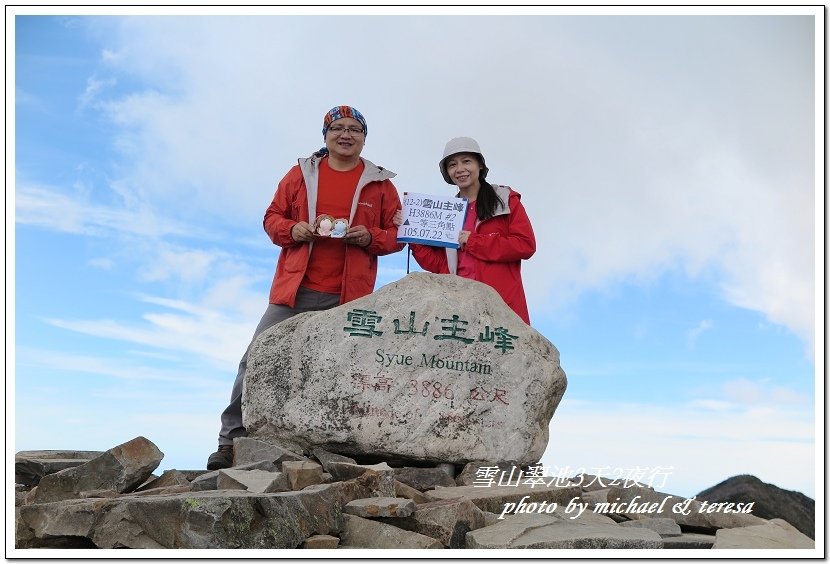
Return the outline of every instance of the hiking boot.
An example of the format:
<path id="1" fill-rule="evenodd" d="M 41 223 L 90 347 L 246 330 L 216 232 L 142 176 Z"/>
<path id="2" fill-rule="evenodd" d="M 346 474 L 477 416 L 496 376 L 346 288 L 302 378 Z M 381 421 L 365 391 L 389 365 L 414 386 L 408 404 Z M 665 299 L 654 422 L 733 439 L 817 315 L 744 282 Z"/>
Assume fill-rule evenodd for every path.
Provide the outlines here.
<path id="1" fill-rule="evenodd" d="M 207 470 L 217 470 L 233 466 L 234 450 L 232 445 L 220 445 L 217 451 L 211 454 L 208 459 L 207 466 Z"/>

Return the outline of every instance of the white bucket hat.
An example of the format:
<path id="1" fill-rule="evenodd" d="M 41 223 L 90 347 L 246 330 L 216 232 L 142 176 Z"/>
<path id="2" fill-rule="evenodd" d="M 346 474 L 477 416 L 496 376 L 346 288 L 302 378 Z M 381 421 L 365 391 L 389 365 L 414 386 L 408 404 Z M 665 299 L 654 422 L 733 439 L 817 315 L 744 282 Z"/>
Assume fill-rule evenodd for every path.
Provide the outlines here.
<path id="1" fill-rule="evenodd" d="M 473 138 L 467 137 L 458 137 L 452 139 L 446 144 L 442 158 L 439 162 L 439 168 L 445 181 L 449 184 L 454 184 L 446 171 L 445 163 L 448 158 L 459 153 L 468 153 L 477 154 L 481 160 L 483 173 L 485 178 L 489 170 L 485 164 L 484 157 L 477 142 Z"/>

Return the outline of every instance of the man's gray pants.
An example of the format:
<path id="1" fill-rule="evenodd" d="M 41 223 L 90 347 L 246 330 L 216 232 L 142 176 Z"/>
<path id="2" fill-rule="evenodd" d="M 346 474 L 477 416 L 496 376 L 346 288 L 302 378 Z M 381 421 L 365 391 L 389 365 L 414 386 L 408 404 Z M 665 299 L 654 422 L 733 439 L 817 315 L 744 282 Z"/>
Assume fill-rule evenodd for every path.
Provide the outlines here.
<path id="1" fill-rule="evenodd" d="M 299 287 L 294 308 L 278 304 L 269 304 L 256 329 L 249 345 L 239 364 L 238 372 L 232 388 L 230 403 L 221 416 L 221 427 L 218 440 L 218 445 L 232 445 L 235 437 L 246 436 L 246 431 L 243 425 L 241 403 L 244 377 L 246 372 L 248 355 L 252 344 L 262 332 L 278 323 L 303 312 L 326 310 L 339 305 L 340 295 L 323 293 Z"/>

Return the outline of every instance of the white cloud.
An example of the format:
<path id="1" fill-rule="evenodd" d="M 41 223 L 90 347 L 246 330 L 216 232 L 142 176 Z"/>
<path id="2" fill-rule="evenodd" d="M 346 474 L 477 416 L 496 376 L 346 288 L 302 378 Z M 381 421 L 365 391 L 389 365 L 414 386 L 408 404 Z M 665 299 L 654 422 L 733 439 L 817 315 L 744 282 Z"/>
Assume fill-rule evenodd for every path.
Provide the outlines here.
<path id="1" fill-rule="evenodd" d="M 698 400 L 693 400 L 689 405 L 694 408 L 699 408 L 703 410 L 722 411 L 734 409 L 735 404 L 731 402 L 719 400 L 703 399 Z"/>
<path id="2" fill-rule="evenodd" d="M 19 183 L 16 192 L 15 215 L 16 223 L 69 234 L 88 236 L 102 241 L 109 246 L 110 255 L 90 258 L 86 263 L 95 268 L 112 271 L 119 265 L 129 264 L 136 267 L 139 280 L 146 282 L 168 282 L 186 294 L 224 287 L 234 287 L 241 291 L 241 286 L 254 284 L 271 275 L 272 262 L 263 270 L 256 256 L 223 249 L 219 245 L 231 248 L 237 241 L 224 237 L 221 229 L 209 229 L 200 224 L 190 225 L 155 211 L 138 196 L 117 182 L 110 185 L 116 195 L 117 202 L 103 203 L 95 200 L 89 191 L 83 190 L 64 193 L 58 188 Z M 271 248 L 264 234 L 254 246 L 258 252 Z M 239 244 L 249 246 L 249 241 L 241 240 Z M 169 240 L 188 241 L 174 243 Z"/>
<path id="3" fill-rule="evenodd" d="M 540 463 L 551 468 L 583 469 L 590 473 L 612 476 L 635 470 L 672 468 L 664 486 L 656 487 L 659 491 L 689 497 L 734 475 L 750 474 L 783 488 L 799 491 L 815 499 L 816 493 L 815 421 L 809 411 L 784 407 L 761 409 L 744 409 L 698 402 L 682 405 L 621 405 L 602 402 L 573 402 L 566 398 L 560 405 L 550 425 L 550 441 Z"/>
<path id="4" fill-rule="evenodd" d="M 131 394 L 137 391 L 136 384 L 155 387 L 162 383 L 165 387 L 182 386 L 193 388 L 209 385 L 201 372 L 189 373 L 187 368 L 163 368 L 151 367 L 141 358 L 132 360 L 125 356 L 111 357 L 104 355 L 93 356 L 73 353 L 65 353 L 49 350 L 20 347 L 16 350 L 18 363 L 30 367 L 58 371 L 64 374 L 80 374 L 97 377 L 103 380 L 124 381 L 131 382 L 131 387 L 125 389 L 126 393 Z M 41 385 L 48 388 L 47 384 Z M 181 362 L 182 358 L 176 359 Z"/>
<path id="5" fill-rule="evenodd" d="M 734 475 L 751 474 L 785 489 L 793 489 L 812 497 L 816 496 L 816 423 L 812 398 L 767 379 L 755 380 L 736 378 L 724 382 L 711 391 L 697 392 L 700 397 L 660 404 L 632 404 L 610 403 L 603 399 L 581 400 L 563 399 L 550 424 L 550 442 L 542 460 L 548 466 L 580 465 L 589 469 L 609 467 L 626 469 L 672 467 L 672 474 L 662 492 L 691 496 Z M 607 440 L 613 434 L 616 440 Z"/>
<path id="6" fill-rule="evenodd" d="M 101 236 L 117 232 L 132 235 L 158 237 L 168 235 L 178 235 L 193 234 L 193 230 L 174 221 L 159 217 L 146 209 L 129 209 L 120 205 L 108 205 L 65 193 L 53 187 L 39 186 L 18 182 L 15 193 L 15 221 L 20 224 L 31 225 L 48 230 L 82 235 Z"/>
<path id="7" fill-rule="evenodd" d="M 362 109 L 370 125 L 365 156 L 398 172 L 398 189 L 446 192 L 435 166 L 446 138 L 462 134 L 477 136 L 485 151 L 493 180 L 512 184 L 522 192 L 539 240 L 537 254 L 524 268 L 531 309 L 546 313 L 589 290 L 613 285 L 622 280 L 649 280 L 678 267 L 692 276 L 717 276 L 728 302 L 764 313 L 770 321 L 787 326 L 812 346 L 814 322 L 814 109 L 813 27 L 810 18 L 646 18 L 479 17 L 470 29 L 457 18 L 373 18 L 374 33 L 352 38 L 353 48 L 362 53 L 361 69 L 377 69 L 384 88 L 367 87 L 366 71 L 336 73 L 338 89 L 331 91 L 331 72 L 308 72 L 303 54 L 338 51 L 339 37 L 305 31 L 343 23 L 337 18 L 262 17 L 258 18 L 122 18 L 108 48 L 122 55 L 109 68 L 138 76 L 156 87 L 107 101 L 108 115 L 122 127 L 118 142 L 134 165 L 124 180 L 134 194 L 160 208 L 177 205 L 182 219 L 208 216 L 258 222 L 276 183 L 295 159 L 320 146 L 319 122 L 326 108 L 346 101 Z M 500 41 L 476 41 L 463 69 L 449 53 L 492 31 Z"/>
<path id="8" fill-rule="evenodd" d="M 722 391 L 726 399 L 745 405 L 777 405 L 798 404 L 806 406 L 811 404 L 813 399 L 784 386 L 773 386 L 768 382 L 751 380 L 743 378 L 723 382 Z"/>
<path id="9" fill-rule="evenodd" d="M 18 384 L 10 414 L 14 423 L 14 450 L 64 449 L 69 450 L 106 450 L 138 436 L 143 436 L 154 442 L 165 455 L 159 470 L 204 468 L 206 455 L 215 449 L 221 410 L 226 406 L 235 371 L 217 369 L 201 362 L 191 364 L 179 354 L 176 358 L 164 360 L 163 368 L 149 366 L 147 357 L 126 355 L 114 356 L 104 353 L 92 356 L 26 348 L 17 350 L 17 363 L 25 365 L 29 374 L 38 374 L 37 380 Z"/>
<path id="10" fill-rule="evenodd" d="M 94 268 L 102 270 L 111 271 L 114 267 L 114 262 L 112 259 L 105 257 L 99 257 L 88 260 L 87 264 Z"/>
<path id="11" fill-rule="evenodd" d="M 690 347 L 694 347 L 699 337 L 705 332 L 712 329 L 715 325 L 709 320 L 702 320 L 697 326 L 687 332 L 687 342 Z"/>
<path id="12" fill-rule="evenodd" d="M 118 63 L 122 57 L 122 54 L 109 49 L 103 49 L 101 52 L 101 57 L 102 61 L 112 63 Z"/>
<path id="13" fill-rule="evenodd" d="M 203 250 L 183 249 L 173 249 L 168 246 L 164 246 L 158 249 L 157 259 L 151 263 L 144 266 L 141 275 L 144 280 L 150 281 L 165 280 L 171 277 L 179 278 L 185 282 L 200 281 L 204 279 L 212 267 L 217 257 L 215 253 Z"/>
<path id="14" fill-rule="evenodd" d="M 85 91 L 81 94 L 79 102 L 82 108 L 94 104 L 96 100 L 105 89 L 116 85 L 117 81 L 113 78 L 105 79 L 100 79 L 95 76 L 87 78 L 87 83 Z"/>
<path id="15" fill-rule="evenodd" d="M 145 311 L 141 316 L 142 322 L 131 322 L 112 319 L 81 320 L 77 319 L 46 319 L 50 325 L 86 335 L 137 344 L 154 350 L 175 351 L 183 359 L 191 356 L 207 360 L 227 370 L 234 370 L 250 340 L 258 319 L 265 307 L 265 300 L 259 293 L 253 292 L 246 284 L 228 285 L 223 283 L 222 290 L 234 289 L 235 293 L 222 292 L 225 309 L 217 309 L 215 302 L 208 306 L 163 298 L 143 296 L 142 301 L 162 307 L 162 311 Z M 209 296 L 215 296 L 215 287 L 205 292 Z"/>

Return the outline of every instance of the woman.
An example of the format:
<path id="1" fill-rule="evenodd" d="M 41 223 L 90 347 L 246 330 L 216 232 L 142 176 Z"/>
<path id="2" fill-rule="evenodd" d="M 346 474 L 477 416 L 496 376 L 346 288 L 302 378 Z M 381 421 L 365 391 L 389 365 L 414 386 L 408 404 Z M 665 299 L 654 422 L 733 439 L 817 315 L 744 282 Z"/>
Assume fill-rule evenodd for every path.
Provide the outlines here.
<path id="1" fill-rule="evenodd" d="M 487 183 L 486 178 L 488 169 L 478 143 L 470 137 L 458 137 L 447 142 L 439 167 L 445 181 L 458 187 L 458 196 L 468 199 L 467 213 L 459 238 L 459 250 L 415 244 L 409 244 L 419 266 L 432 273 L 451 273 L 488 284 L 496 290 L 507 304 L 529 325 L 530 321 L 521 276 L 521 261 L 531 258 L 535 251 L 535 238 L 530 221 L 520 199 L 520 194 L 509 187 Z"/>

